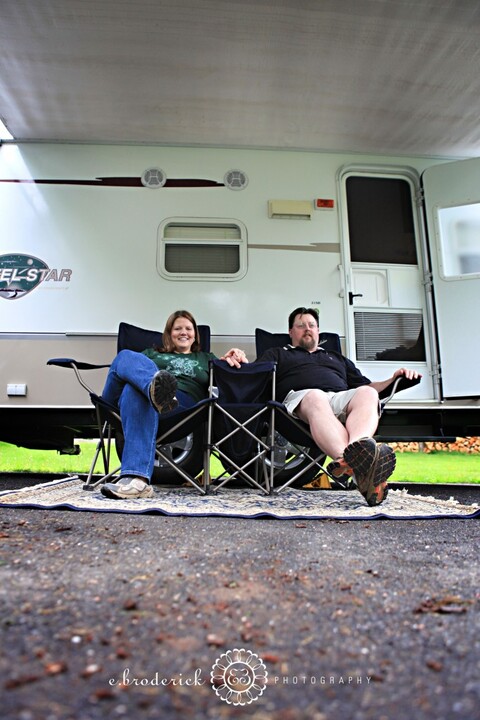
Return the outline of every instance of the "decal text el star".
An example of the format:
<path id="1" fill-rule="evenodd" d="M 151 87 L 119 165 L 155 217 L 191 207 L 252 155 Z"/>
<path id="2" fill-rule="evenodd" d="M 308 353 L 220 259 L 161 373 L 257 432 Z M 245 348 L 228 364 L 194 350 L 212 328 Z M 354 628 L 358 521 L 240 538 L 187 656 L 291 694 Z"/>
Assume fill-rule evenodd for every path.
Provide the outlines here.
<path id="1" fill-rule="evenodd" d="M 0 255 L 0 298 L 12 300 L 23 297 L 44 282 L 70 282 L 72 270 L 64 268 L 60 269 L 51 268 L 42 260 L 34 256 L 16 253 Z"/>

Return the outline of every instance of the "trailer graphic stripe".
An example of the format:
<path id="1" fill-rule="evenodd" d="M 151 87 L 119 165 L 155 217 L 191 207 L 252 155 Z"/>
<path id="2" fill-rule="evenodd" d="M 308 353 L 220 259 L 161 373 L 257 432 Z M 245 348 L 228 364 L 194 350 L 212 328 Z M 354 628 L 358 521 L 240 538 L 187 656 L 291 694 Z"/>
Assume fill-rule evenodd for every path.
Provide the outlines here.
<path id="1" fill-rule="evenodd" d="M 68 185 L 106 187 L 133 187 L 144 188 L 140 177 L 99 177 L 91 180 L 71 179 L 0 179 L 0 183 L 37 184 Z M 165 180 L 164 188 L 173 187 L 225 187 L 224 183 L 218 182 L 213 180 L 198 178 L 173 178 Z"/>

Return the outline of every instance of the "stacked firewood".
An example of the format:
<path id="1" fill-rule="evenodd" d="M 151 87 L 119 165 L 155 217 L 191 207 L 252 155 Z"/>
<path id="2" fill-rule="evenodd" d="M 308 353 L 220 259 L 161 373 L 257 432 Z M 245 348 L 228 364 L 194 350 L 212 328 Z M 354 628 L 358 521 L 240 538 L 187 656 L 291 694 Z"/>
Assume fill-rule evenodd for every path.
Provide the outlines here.
<path id="1" fill-rule="evenodd" d="M 392 448 L 397 452 L 422 452 L 426 453 L 437 452 L 458 452 L 470 454 L 480 454 L 480 437 L 467 437 L 465 438 L 457 437 L 455 442 L 416 442 L 394 443 L 389 443 Z"/>

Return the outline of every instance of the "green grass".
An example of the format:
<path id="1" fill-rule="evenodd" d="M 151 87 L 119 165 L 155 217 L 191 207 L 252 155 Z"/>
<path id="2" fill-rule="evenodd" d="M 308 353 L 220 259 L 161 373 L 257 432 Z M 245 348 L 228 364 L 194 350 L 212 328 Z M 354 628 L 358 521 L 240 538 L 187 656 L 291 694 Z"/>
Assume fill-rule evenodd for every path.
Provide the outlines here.
<path id="1" fill-rule="evenodd" d="M 397 453 L 397 465 L 391 481 L 400 482 L 443 483 L 475 483 L 480 484 L 480 455 L 459 453 L 460 452 L 435 452 L 433 453 Z"/>
<path id="2" fill-rule="evenodd" d="M 96 447 L 96 441 L 82 441 L 78 443 L 81 451 L 79 455 L 62 455 L 52 450 L 31 450 L 0 442 L 0 472 L 6 473 L 11 472 L 55 473 L 85 473 L 89 471 Z M 112 462 L 119 464 L 117 456 L 113 451 Z"/>
<path id="3" fill-rule="evenodd" d="M 451 452 L 436 452 L 434 453 L 397 453 L 397 466 L 391 481 L 398 482 L 441 483 L 480 483 L 480 456 Z M 81 453 L 76 456 L 60 455 L 55 451 L 29 450 L 0 442 L 0 472 L 63 473 L 88 473 L 96 445 L 95 441 L 80 442 Z M 111 461 L 117 463 L 116 452 Z M 217 471 L 216 466 L 213 475 Z"/>

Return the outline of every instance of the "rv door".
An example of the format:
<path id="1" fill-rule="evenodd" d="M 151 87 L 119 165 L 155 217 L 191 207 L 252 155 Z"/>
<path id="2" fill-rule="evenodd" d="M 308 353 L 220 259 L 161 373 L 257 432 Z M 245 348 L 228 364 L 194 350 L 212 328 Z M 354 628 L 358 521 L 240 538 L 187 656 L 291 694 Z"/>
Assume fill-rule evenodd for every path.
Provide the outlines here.
<path id="1" fill-rule="evenodd" d="M 415 171 L 400 167 L 356 165 L 343 167 L 339 174 L 342 204 L 342 254 L 344 279 L 342 293 L 345 305 L 346 351 L 366 376 L 374 380 L 381 380 L 389 376 L 396 368 L 404 366 L 418 369 L 424 377 L 421 384 L 405 392 L 402 399 L 431 400 L 438 396 L 435 346 L 431 334 L 431 301 L 424 281 L 426 270 L 423 219 L 416 204 L 420 189 L 420 178 Z"/>
<path id="2" fill-rule="evenodd" d="M 480 376 L 478 359 L 480 355 L 480 333 L 477 313 L 480 299 L 480 158 L 432 166 L 423 173 L 426 217 L 431 255 L 432 279 L 436 311 L 443 394 L 446 398 L 480 396 Z"/>

